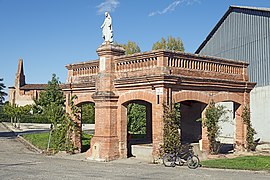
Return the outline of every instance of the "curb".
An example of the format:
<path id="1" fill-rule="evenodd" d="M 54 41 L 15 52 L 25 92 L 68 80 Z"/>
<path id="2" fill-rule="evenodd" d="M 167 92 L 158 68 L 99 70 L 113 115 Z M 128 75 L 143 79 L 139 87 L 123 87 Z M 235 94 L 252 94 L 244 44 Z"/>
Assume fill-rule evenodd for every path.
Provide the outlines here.
<path id="1" fill-rule="evenodd" d="M 17 135 L 17 133 L 15 132 L 10 128 L 3 122 L 0 123 L 5 127 L 5 128 L 11 132 L 13 132 L 16 137 Z"/>
<path id="2" fill-rule="evenodd" d="M 13 134 L 17 137 L 16 139 L 23 144 L 30 150 L 41 154 L 44 152 L 32 144 L 27 140 L 25 139 L 20 135 L 18 134 L 20 133 L 15 132 L 4 123 L 2 122 L 0 123 L 8 130 L 13 133 L 15 133 Z"/>
<path id="3" fill-rule="evenodd" d="M 29 142 L 28 140 L 24 139 L 21 135 L 17 135 L 17 140 L 21 142 L 23 144 L 29 149 L 32 151 L 42 154 L 44 152 Z"/>

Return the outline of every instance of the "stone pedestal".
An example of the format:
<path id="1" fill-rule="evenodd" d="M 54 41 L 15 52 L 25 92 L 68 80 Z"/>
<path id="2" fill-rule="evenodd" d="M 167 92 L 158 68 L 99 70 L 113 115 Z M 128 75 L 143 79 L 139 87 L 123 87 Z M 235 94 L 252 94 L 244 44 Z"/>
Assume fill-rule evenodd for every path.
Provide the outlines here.
<path id="1" fill-rule="evenodd" d="M 89 154 L 91 159 L 103 161 L 108 161 L 119 158 L 119 141 L 117 135 L 117 105 L 118 97 L 115 93 L 115 90 L 113 82 L 115 78 L 115 68 L 114 57 L 124 55 L 124 50 L 122 47 L 109 44 L 105 44 L 107 45 L 103 45 L 96 50 L 100 58 L 99 67 L 99 73 L 96 80 L 96 91 L 92 97 L 95 102 L 95 134 L 91 141 L 91 148 Z"/>

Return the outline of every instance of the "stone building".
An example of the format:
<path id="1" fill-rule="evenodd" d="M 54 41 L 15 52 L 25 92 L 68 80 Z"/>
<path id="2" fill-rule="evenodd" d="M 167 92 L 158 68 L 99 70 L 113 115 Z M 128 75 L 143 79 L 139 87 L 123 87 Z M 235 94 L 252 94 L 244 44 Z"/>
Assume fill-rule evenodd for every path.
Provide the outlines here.
<path id="1" fill-rule="evenodd" d="M 269 109 L 270 103 L 270 29 L 270 8 L 263 8 L 239 6 L 230 6 L 228 10 L 219 21 L 200 46 L 195 53 L 202 55 L 208 55 L 218 57 L 244 61 L 249 63 L 248 73 L 250 81 L 257 83 L 256 87 L 251 91 L 250 108 L 251 106 L 251 119 L 257 133 L 257 137 L 261 138 L 261 141 L 265 141 L 270 142 L 269 130 L 270 128 L 270 113 Z"/>
<path id="2" fill-rule="evenodd" d="M 9 91 L 8 95 L 9 97 L 9 101 L 11 104 L 15 104 L 19 106 L 24 106 L 29 104 L 33 104 L 34 102 L 38 97 L 40 92 L 46 88 L 47 84 L 26 84 L 25 75 L 24 76 L 23 60 L 21 59 L 19 59 L 18 68 L 15 79 L 15 84 L 13 87 L 9 87 L 8 89 Z"/>

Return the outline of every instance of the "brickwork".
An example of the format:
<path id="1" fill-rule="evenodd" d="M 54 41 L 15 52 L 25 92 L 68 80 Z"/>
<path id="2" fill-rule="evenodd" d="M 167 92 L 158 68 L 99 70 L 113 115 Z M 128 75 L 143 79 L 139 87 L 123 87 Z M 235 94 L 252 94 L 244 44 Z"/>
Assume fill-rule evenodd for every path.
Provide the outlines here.
<path id="1" fill-rule="evenodd" d="M 151 115 L 152 123 L 152 135 L 153 157 L 157 156 L 160 145 L 163 141 L 163 103 L 170 104 L 173 102 L 180 102 L 190 100 L 196 101 L 207 104 L 212 100 L 216 102 L 231 101 L 239 105 L 235 112 L 241 116 L 236 116 L 236 137 L 235 141 L 238 149 L 243 150 L 246 144 L 245 139 L 246 128 L 243 123 L 241 117 L 243 106 L 249 103 L 249 93 L 256 84 L 247 81 L 247 68 L 248 64 L 243 62 L 197 55 L 186 53 L 160 50 L 130 55 L 123 55 L 124 51 L 118 46 L 107 44 L 96 49 L 100 60 L 91 61 L 82 63 L 67 65 L 69 87 L 63 89 L 68 96 L 75 93 L 78 97 L 76 104 L 91 102 L 95 102 L 95 134 L 91 142 L 91 149 L 86 153 L 90 158 L 98 160 L 110 160 L 127 157 L 127 103 L 134 101 L 141 101 L 149 104 L 148 107 L 152 107 Z M 206 134 L 206 129 L 202 127 L 202 145 L 204 150 L 208 151 L 208 142 Z M 204 110 L 201 115 L 204 116 Z"/>
<path id="2" fill-rule="evenodd" d="M 14 87 L 9 87 L 9 101 L 11 104 L 15 104 L 19 106 L 23 106 L 31 104 L 33 104 L 35 99 L 36 100 L 39 96 L 40 92 L 46 88 L 46 84 L 26 84 L 25 75 L 24 76 L 23 60 L 21 59 L 19 59 L 18 64 L 18 69 L 16 74 Z"/>

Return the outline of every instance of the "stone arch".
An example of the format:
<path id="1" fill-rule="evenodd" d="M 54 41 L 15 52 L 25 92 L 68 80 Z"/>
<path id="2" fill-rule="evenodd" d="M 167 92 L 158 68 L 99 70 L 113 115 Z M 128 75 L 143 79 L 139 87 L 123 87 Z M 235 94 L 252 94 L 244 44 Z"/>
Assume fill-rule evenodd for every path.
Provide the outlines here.
<path id="1" fill-rule="evenodd" d="M 125 93 L 121 95 L 120 96 L 118 100 L 117 117 L 117 129 L 119 141 L 119 148 L 120 156 L 122 157 L 126 157 L 127 153 L 127 116 L 126 118 L 127 110 L 125 104 L 132 101 L 143 101 L 149 104 L 153 105 L 155 102 L 155 94 L 153 93 L 142 91 L 133 91 L 135 92 L 131 92 Z M 153 110 L 151 115 L 152 117 L 153 119 Z"/>
<path id="2" fill-rule="evenodd" d="M 216 102 L 232 101 L 236 103 L 241 104 L 243 103 L 243 97 L 237 94 L 237 93 L 221 92 L 213 96 L 213 100 Z"/>
<path id="3" fill-rule="evenodd" d="M 118 100 L 118 105 L 120 105 L 126 102 L 133 100 L 142 100 L 153 104 L 155 102 L 155 98 L 156 98 L 154 93 L 151 93 L 143 91 L 134 91 L 136 92 L 131 92 L 125 93 L 121 95 L 120 96 Z"/>
<path id="4" fill-rule="evenodd" d="M 79 109 L 79 113 L 78 111 L 77 115 L 73 116 L 73 119 L 76 124 L 76 131 L 72 136 L 75 147 L 77 147 L 80 152 L 84 152 L 89 148 L 82 145 L 82 105 L 89 103 L 95 103 L 92 97 L 92 93 L 83 93 L 77 92 L 75 93 L 70 94 L 66 97 L 70 98 L 75 95 L 78 97 L 75 99 L 74 100 L 74 105 L 78 107 Z M 68 108 L 69 112 L 71 112 L 71 110 L 72 109 Z"/>
<path id="5" fill-rule="evenodd" d="M 207 104 L 213 99 L 215 103 L 222 102 L 226 102 L 230 101 L 234 103 L 235 128 L 235 134 L 236 132 L 235 138 L 235 142 L 236 146 L 244 146 L 245 130 L 244 124 L 242 122 L 241 116 L 244 103 L 244 93 L 230 92 L 223 92 L 213 93 L 205 91 L 206 92 L 190 91 L 182 91 L 174 93 L 173 96 L 173 101 L 175 102 L 190 101 L 196 101 L 201 102 Z M 202 130 L 203 149 L 206 150 L 208 149 L 208 144 L 206 134 L 206 130 L 204 127 Z M 204 116 L 204 112 L 202 112 L 202 116 Z"/>
<path id="6" fill-rule="evenodd" d="M 210 96 L 205 93 L 204 93 L 197 91 L 179 91 L 181 92 L 177 92 L 173 94 L 173 102 L 180 102 L 188 100 L 192 100 L 200 102 L 207 104 L 208 104 L 210 100 Z"/>
<path id="7" fill-rule="evenodd" d="M 88 94 L 84 93 L 75 93 L 72 95 L 76 95 L 78 98 L 74 100 L 75 105 L 77 106 L 83 103 L 89 103 L 87 102 L 95 103 L 92 97 L 92 94 L 94 93 L 86 93 Z"/>

